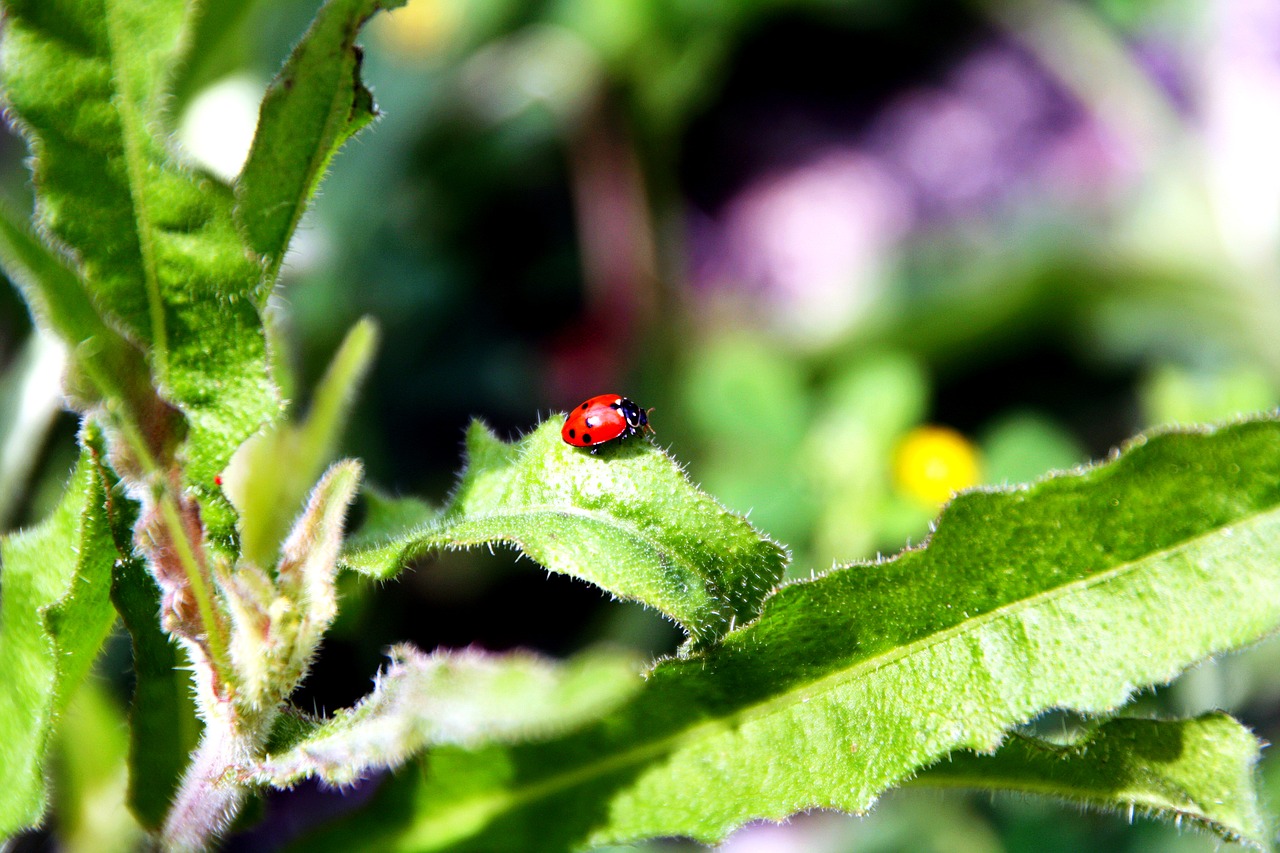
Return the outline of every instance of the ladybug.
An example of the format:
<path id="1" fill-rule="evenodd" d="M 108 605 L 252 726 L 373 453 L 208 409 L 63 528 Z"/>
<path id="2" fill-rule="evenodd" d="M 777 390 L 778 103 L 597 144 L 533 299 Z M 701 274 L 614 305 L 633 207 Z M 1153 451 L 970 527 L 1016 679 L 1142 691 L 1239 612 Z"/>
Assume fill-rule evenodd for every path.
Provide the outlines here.
<path id="1" fill-rule="evenodd" d="M 629 399 L 615 394 L 606 394 L 593 397 L 579 405 L 567 418 L 562 428 L 562 440 L 575 447 L 591 447 L 593 454 L 600 445 L 616 439 L 624 439 L 645 431 L 654 431 L 648 422 L 647 412 Z"/>

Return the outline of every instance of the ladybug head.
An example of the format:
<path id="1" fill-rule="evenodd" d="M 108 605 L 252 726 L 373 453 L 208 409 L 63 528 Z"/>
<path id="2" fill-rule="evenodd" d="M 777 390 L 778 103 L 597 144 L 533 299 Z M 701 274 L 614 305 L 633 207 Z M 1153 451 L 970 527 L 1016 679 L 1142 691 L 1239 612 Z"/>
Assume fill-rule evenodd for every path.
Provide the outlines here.
<path id="1" fill-rule="evenodd" d="M 654 411 L 652 408 L 647 410 L 641 408 L 629 398 L 623 398 L 614 406 L 624 418 L 628 428 L 628 435 L 634 435 L 643 431 L 653 432 L 654 431 L 648 420 L 648 412 Z"/>

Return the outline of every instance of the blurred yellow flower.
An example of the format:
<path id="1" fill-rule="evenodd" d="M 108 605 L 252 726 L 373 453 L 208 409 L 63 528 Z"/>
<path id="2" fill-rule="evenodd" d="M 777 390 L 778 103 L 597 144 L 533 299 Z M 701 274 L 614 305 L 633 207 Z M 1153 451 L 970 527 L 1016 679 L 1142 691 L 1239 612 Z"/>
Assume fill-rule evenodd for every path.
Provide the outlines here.
<path id="1" fill-rule="evenodd" d="M 976 447 L 960 433 L 945 427 L 928 425 L 915 428 L 906 434 L 899 443 L 895 452 L 893 466 L 894 483 L 898 489 L 925 503 L 940 505 L 951 497 L 954 492 L 978 484 L 981 480 L 979 455 Z"/>
<path id="2" fill-rule="evenodd" d="M 451 0 L 410 0 L 406 5 L 375 17 L 371 23 L 371 29 L 375 35 L 386 47 L 406 60 L 418 59 L 439 51 L 459 27 L 461 20 L 461 7 Z"/>

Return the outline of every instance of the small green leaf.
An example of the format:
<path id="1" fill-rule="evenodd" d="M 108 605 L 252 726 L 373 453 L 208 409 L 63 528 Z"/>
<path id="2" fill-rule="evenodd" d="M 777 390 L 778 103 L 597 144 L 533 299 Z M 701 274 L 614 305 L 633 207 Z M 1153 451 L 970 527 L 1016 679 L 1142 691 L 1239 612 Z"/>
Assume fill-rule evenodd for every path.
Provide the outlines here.
<path id="1" fill-rule="evenodd" d="M 1280 628 L 1280 420 L 1263 419 L 1200 432 L 1170 433 L 1140 439 L 1114 461 L 1082 472 L 1056 476 L 1019 490 L 965 493 L 946 508 L 928 545 L 881 564 L 852 566 L 782 588 L 766 602 L 759 619 L 703 652 L 657 664 L 634 700 L 596 725 L 547 743 L 432 754 L 423 777 L 385 794 L 415 801 L 413 821 L 379 831 L 360 825 L 388 849 L 555 850 L 679 834 L 712 843 L 750 819 L 779 819 L 812 807 L 861 812 L 886 790 L 957 749 L 993 750 L 1012 728 L 1052 708 L 1108 713 L 1145 686 L 1164 683 L 1195 662 L 1257 641 Z M 1205 781 L 1233 791 L 1239 778 L 1229 768 L 1225 779 Z"/>
<path id="2" fill-rule="evenodd" d="M 40 821 L 45 805 L 43 764 L 54 725 L 71 693 L 86 675 L 115 617 L 109 599 L 110 575 L 115 549 L 105 517 L 102 487 L 93 475 L 94 466 L 86 451 L 72 477 L 64 497 L 52 516 L 34 529 L 0 539 L 0 582 L 3 586 L 0 608 L 0 743 L 0 838 Z"/>
<path id="3" fill-rule="evenodd" d="M 614 653 L 589 653 L 563 665 L 526 653 L 495 655 L 475 650 L 439 651 L 428 655 L 407 645 L 392 648 L 390 666 L 377 678 L 375 689 L 355 707 L 317 725 L 282 752 L 268 756 L 248 770 L 253 781 L 283 788 L 309 776 L 334 784 L 348 784 L 378 769 L 393 767 L 429 747 L 445 744 L 476 746 L 490 742 L 543 738 L 595 719 L 617 706 L 641 686 L 637 662 Z"/>
<path id="4" fill-rule="evenodd" d="M 277 270 L 300 219 L 315 192 L 334 154 L 347 140 L 377 117 L 372 96 L 360 79 L 361 52 L 354 42 L 361 26 L 376 10 L 399 7 L 405 0 L 328 0 L 266 93 L 260 112 L 257 133 L 247 162 L 237 183 L 238 217 L 252 249 L 267 259 L 270 271 Z"/>
<path id="5" fill-rule="evenodd" d="M 955 753 L 912 779 L 912 785 L 1018 792 L 1049 796 L 1089 808 L 1147 815 L 1198 825 L 1229 841 L 1245 844 L 1259 850 L 1270 849 L 1269 833 L 1258 802 L 1253 773 L 1262 747 L 1255 735 L 1225 713 L 1210 713 L 1193 719 L 1169 720 L 1118 718 L 1106 722 L 1063 745 L 1015 733 L 993 754 Z"/>
<path id="6" fill-rule="evenodd" d="M 511 543 L 546 568 L 587 580 L 618 596 L 648 604 L 681 624 L 696 642 L 707 641 L 752 618 L 781 575 L 787 558 L 784 550 L 693 486 L 671 458 L 644 440 L 603 448 L 597 456 L 561 441 L 558 422 L 545 423 L 518 443 L 505 444 L 477 421 L 467 433 L 467 469 L 450 504 L 438 520 L 382 546 L 349 554 L 344 562 L 352 568 L 377 577 L 389 577 L 414 558 L 436 549 L 499 542 Z"/>
<path id="7" fill-rule="evenodd" d="M 224 490 L 239 514 L 241 559 L 261 568 L 274 566 L 284 537 L 304 505 L 307 496 L 334 453 L 359 386 L 372 359 L 377 342 L 377 327 L 368 317 L 353 325 L 318 385 L 308 414 L 299 424 L 279 423 L 249 439 L 238 449 L 223 477 Z"/>

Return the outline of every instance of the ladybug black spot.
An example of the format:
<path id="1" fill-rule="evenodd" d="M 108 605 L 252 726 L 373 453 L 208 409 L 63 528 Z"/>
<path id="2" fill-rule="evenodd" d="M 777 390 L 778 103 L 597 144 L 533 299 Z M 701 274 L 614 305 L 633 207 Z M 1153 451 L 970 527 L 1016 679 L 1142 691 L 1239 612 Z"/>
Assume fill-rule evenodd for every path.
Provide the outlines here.
<path id="1" fill-rule="evenodd" d="M 588 402 L 583 402 L 585 403 L 581 404 L 580 409 L 584 411 L 588 409 Z"/>
<path id="2" fill-rule="evenodd" d="M 586 443 L 591 443 L 591 438 L 590 434 L 584 433 L 581 439 Z"/>
<path id="3" fill-rule="evenodd" d="M 575 430 L 571 428 L 568 433 L 571 438 L 576 436 L 576 430 Z"/>

